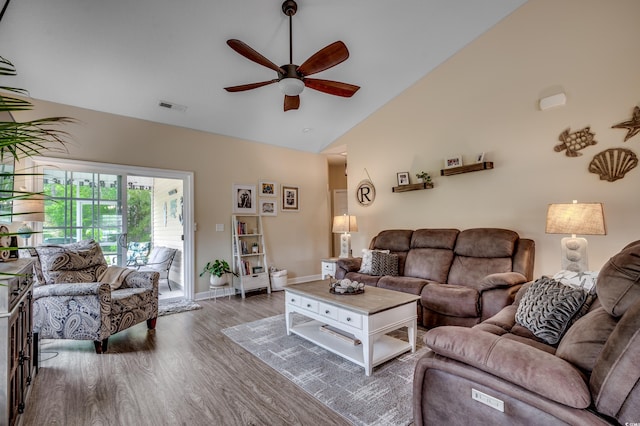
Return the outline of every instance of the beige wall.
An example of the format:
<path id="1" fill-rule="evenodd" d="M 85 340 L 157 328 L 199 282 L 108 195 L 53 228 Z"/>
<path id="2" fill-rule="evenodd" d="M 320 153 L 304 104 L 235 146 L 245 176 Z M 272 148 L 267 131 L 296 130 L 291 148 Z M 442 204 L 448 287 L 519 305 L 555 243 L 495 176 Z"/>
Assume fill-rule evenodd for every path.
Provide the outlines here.
<path id="1" fill-rule="evenodd" d="M 74 139 L 68 146 L 68 154 L 52 154 L 73 159 L 194 172 L 195 188 L 195 249 L 196 293 L 208 290 L 208 276 L 198 277 L 199 273 L 207 262 L 216 258 L 227 259 L 231 264 L 231 237 L 230 230 L 232 201 L 231 190 L 233 183 L 257 185 L 261 178 L 299 187 L 300 213 L 278 211 L 278 217 L 264 217 L 265 234 L 267 239 L 268 261 L 282 269 L 287 269 L 289 279 L 320 274 L 320 259 L 329 254 L 330 240 L 327 226 L 329 222 L 328 175 L 326 158 L 321 155 L 292 150 L 201 132 L 36 100 L 34 111 L 15 114 L 18 121 L 48 116 L 69 116 L 78 120 L 78 124 L 65 126 Z M 224 224 L 224 232 L 215 232 L 215 223 Z"/>
<path id="2" fill-rule="evenodd" d="M 348 146 L 350 212 L 358 216 L 359 232 L 353 235 L 353 252 L 358 253 L 379 230 L 390 228 L 444 227 L 502 227 L 512 229 L 537 242 L 536 274 L 556 272 L 560 265 L 560 235 L 545 235 L 545 216 L 548 203 L 570 202 L 574 199 L 604 203 L 608 235 L 588 237 L 591 269 L 599 269 L 608 258 L 629 242 L 640 238 L 640 168 L 633 169 L 624 179 L 613 182 L 602 181 L 586 169 L 594 155 L 607 148 L 624 147 L 640 154 L 640 134 L 624 143 L 625 130 L 610 128 L 613 124 L 630 119 L 634 106 L 640 105 L 640 56 L 638 52 L 640 4 L 637 0 L 531 0 L 518 10 L 334 143 Z M 570 158 L 553 150 L 560 133 L 569 126 L 574 131 L 590 125 L 598 144 L 582 151 L 583 156 Z M 496 163 L 493 170 L 441 178 L 439 172 L 447 155 L 462 154 L 465 163 L 472 162 L 476 154 L 485 151 L 487 160 Z M 412 177 L 423 168 L 434 177 L 435 189 L 392 194 L 391 188 L 396 185 L 396 172 L 409 171 Z M 364 176 L 365 167 L 376 185 L 377 197 L 373 206 L 362 208 L 355 203 L 352 190 Z M 543 111 L 537 109 L 537 99 L 555 93 L 559 89 L 564 90 L 569 98 L 566 106 Z"/>

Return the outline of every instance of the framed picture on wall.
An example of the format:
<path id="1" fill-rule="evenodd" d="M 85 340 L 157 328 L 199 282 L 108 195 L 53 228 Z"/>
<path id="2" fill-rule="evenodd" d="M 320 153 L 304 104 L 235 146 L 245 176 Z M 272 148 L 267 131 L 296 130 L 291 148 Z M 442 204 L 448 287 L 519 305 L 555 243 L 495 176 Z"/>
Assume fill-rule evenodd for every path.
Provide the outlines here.
<path id="1" fill-rule="evenodd" d="M 261 199 L 259 203 L 259 214 L 263 216 L 277 216 L 277 199 Z"/>
<path id="2" fill-rule="evenodd" d="M 452 156 L 445 158 L 444 164 L 444 168 L 446 169 L 463 166 L 463 164 L 461 155 L 454 155 L 456 156 Z"/>
<path id="3" fill-rule="evenodd" d="M 254 185 L 233 184 L 232 192 L 233 212 L 235 213 L 252 214 L 256 214 L 256 186 Z"/>
<path id="4" fill-rule="evenodd" d="M 277 184 L 276 182 L 263 180 L 259 182 L 259 196 L 262 197 L 277 197 Z"/>
<path id="5" fill-rule="evenodd" d="M 397 173 L 397 180 L 398 186 L 409 185 L 410 183 L 409 176 L 409 172 L 401 172 Z"/>
<path id="6" fill-rule="evenodd" d="M 290 186 L 282 185 L 282 211 L 299 211 L 299 188 L 294 186 Z"/>

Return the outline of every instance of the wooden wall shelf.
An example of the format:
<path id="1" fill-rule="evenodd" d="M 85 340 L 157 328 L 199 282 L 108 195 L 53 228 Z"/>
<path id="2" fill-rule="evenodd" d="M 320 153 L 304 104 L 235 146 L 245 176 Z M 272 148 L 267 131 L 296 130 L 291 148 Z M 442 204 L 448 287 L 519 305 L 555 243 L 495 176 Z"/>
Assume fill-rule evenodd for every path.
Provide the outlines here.
<path id="1" fill-rule="evenodd" d="M 463 166 L 447 169 L 443 169 L 439 172 L 441 176 L 448 176 L 465 173 L 478 171 L 490 169 L 493 169 L 493 162 L 481 162 L 483 163 L 478 163 L 470 165 Z"/>
<path id="2" fill-rule="evenodd" d="M 413 184 L 397 186 L 392 188 L 392 192 L 402 192 L 413 191 L 418 190 L 429 189 L 433 188 L 433 184 L 431 183 L 416 183 L 418 184 Z"/>

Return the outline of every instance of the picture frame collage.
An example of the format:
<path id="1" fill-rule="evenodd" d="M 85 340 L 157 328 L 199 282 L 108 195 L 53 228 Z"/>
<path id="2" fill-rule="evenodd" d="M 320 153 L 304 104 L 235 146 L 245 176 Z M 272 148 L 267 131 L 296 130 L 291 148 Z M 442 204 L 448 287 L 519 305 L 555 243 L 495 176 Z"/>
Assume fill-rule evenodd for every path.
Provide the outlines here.
<path id="1" fill-rule="evenodd" d="M 246 214 L 258 214 L 262 216 L 278 216 L 278 183 L 270 180 L 260 180 L 257 187 L 254 185 L 238 184 L 234 183 L 232 189 L 232 199 L 233 213 Z M 299 212 L 299 186 L 280 184 L 281 203 L 280 208 L 281 212 Z"/>

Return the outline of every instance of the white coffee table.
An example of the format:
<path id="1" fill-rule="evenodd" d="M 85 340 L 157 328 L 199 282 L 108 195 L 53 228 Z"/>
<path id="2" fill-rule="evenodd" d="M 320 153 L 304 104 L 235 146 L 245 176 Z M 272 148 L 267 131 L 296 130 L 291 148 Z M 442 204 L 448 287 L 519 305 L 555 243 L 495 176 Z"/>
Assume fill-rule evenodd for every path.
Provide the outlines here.
<path id="1" fill-rule="evenodd" d="M 371 375 L 373 367 L 383 363 L 408 351 L 414 352 L 416 348 L 417 310 L 416 302 L 420 297 L 415 295 L 368 286 L 363 294 L 355 295 L 337 295 L 329 292 L 329 280 L 287 286 L 285 290 L 287 335 L 296 334 L 363 367 L 367 376 Z M 386 334 L 403 327 L 408 327 L 408 342 Z M 293 324 L 293 315 L 294 311 L 310 319 L 299 324 Z"/>

